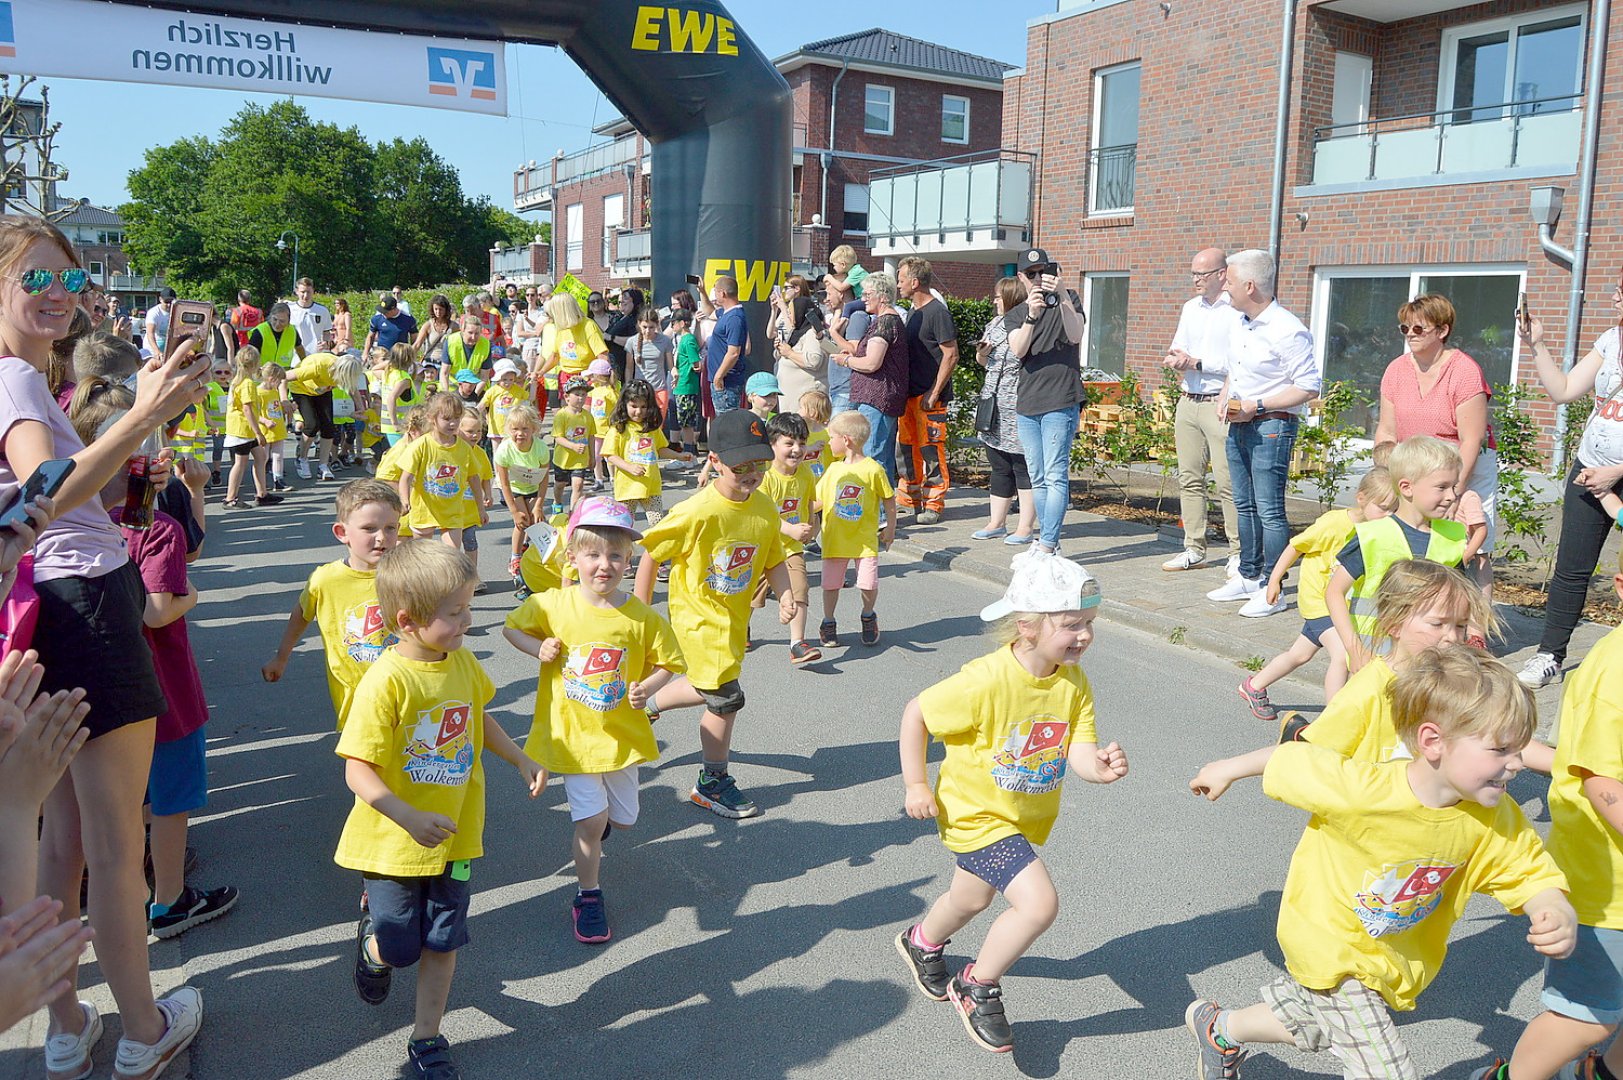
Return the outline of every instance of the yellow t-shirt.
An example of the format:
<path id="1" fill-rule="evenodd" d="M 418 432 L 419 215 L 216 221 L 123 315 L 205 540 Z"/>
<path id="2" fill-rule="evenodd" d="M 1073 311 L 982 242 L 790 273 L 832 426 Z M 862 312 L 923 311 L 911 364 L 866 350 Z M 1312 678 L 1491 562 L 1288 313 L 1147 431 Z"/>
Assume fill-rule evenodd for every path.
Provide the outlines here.
<path id="1" fill-rule="evenodd" d="M 689 681 L 697 688 L 713 691 L 739 675 L 745 651 L 751 600 L 759 578 L 785 558 L 780 523 L 772 503 L 757 490 L 745 502 L 734 502 L 721 495 L 713 483 L 678 504 L 670 513 L 644 533 L 643 547 L 658 562 L 671 562 L 669 618 L 688 666 Z"/>
<path id="2" fill-rule="evenodd" d="M 470 650 L 463 648 L 436 662 L 408 660 L 391 648 L 372 667 L 356 691 L 349 721 L 337 744 L 338 755 L 374 765 L 391 792 L 419 811 L 443 814 L 456 822 L 457 831 L 434 849 L 423 847 L 397 824 L 357 797 L 341 834 L 334 861 L 340 866 L 369 873 L 408 877 L 438 876 L 449 862 L 481 857 L 485 806 L 485 787 L 481 757 L 484 744 L 485 707 L 494 695 L 495 687 Z"/>
<path id="3" fill-rule="evenodd" d="M 776 507 L 781 521 L 790 524 L 805 524 L 814 521 L 812 507 L 816 492 L 816 480 L 810 467 L 804 460 L 793 474 L 785 475 L 773 467 L 769 467 L 763 478 L 760 490 Z M 785 535 L 783 541 L 786 554 L 800 553 L 804 551 L 804 544 Z"/>
<path id="4" fill-rule="evenodd" d="M 817 484 L 816 495 L 822 515 L 822 549 L 824 558 L 861 558 L 879 555 L 880 508 L 883 500 L 895 495 L 884 468 L 873 459 L 864 457 L 854 462 L 841 460 L 831 464 Z"/>
<path id="5" fill-rule="evenodd" d="M 1600 816 L 1583 791 L 1580 769 L 1600 777 L 1623 778 L 1623 710 L 1616 693 L 1623 653 L 1623 629 L 1614 629 L 1594 646 L 1581 664 L 1565 681 L 1561 710 L 1560 742 L 1557 748 L 1548 799 L 1552 821 L 1548 844 L 1550 853 L 1572 882 L 1571 899 L 1582 925 L 1623 930 L 1623 836 Z"/>
<path id="6" fill-rule="evenodd" d="M 485 481 L 485 489 L 488 494 L 494 478 L 494 469 L 490 456 L 477 444 L 467 443 L 468 448 L 472 451 L 473 463 L 472 474 Z M 470 483 L 464 490 L 464 514 L 463 527 L 478 527 L 479 521 L 480 501 L 474 491 L 473 487 Z"/>
<path id="7" fill-rule="evenodd" d="M 632 707 L 627 700 L 629 685 L 649 677 L 657 667 L 680 673 L 685 667 L 670 624 L 649 606 L 631 596 L 618 608 L 597 607 L 586 600 L 583 588 L 554 589 L 531 596 L 506 618 L 506 626 L 538 639 L 559 638 L 565 648 L 559 659 L 540 668 L 533 725 L 524 747 L 527 754 L 551 773 L 602 773 L 658 758 L 658 747 L 646 711 Z"/>
<path id="8" fill-rule="evenodd" d="M 555 441 L 559 436 L 589 447 L 599 428 L 587 411 L 575 412 L 563 407 L 554 414 L 552 430 Z M 572 450 L 555 442 L 552 455 L 553 464 L 558 469 L 585 469 L 591 464 L 588 452 Z"/>
<path id="9" fill-rule="evenodd" d="M 458 529 L 466 524 L 472 480 L 480 467 L 477 458 L 484 456 L 458 436 L 450 446 L 442 446 L 434 436 L 423 436 L 412 442 L 399 463 L 402 471 L 413 475 L 410 521 L 415 532 L 420 533 L 426 529 Z"/>
<path id="10" fill-rule="evenodd" d="M 593 386 L 588 393 L 587 407 L 596 425 L 598 437 L 606 437 L 610 419 L 618 403 L 619 397 L 618 391 L 611 385 Z"/>
<path id="11" fill-rule="evenodd" d="M 284 441 L 287 436 L 287 425 L 290 403 L 283 399 L 280 392 L 261 385 L 256 391 L 256 409 L 260 416 L 268 420 L 270 425 L 267 435 L 268 442 L 273 446 Z"/>
<path id="12" fill-rule="evenodd" d="M 804 462 L 811 470 L 814 479 L 820 479 L 827 467 L 833 463 L 834 458 L 828 442 L 828 434 L 826 428 L 813 428 L 809 431 L 806 445 Z"/>
<path id="13" fill-rule="evenodd" d="M 545 545 L 545 556 L 543 546 L 532 540 L 526 547 L 520 561 L 520 575 L 533 594 L 561 587 L 565 565 L 563 554 L 564 545 L 561 535 L 567 523 L 568 514 L 560 511 L 547 520 L 557 535 L 550 544 Z"/>
<path id="14" fill-rule="evenodd" d="M 248 407 L 254 408 L 257 420 L 259 416 L 258 387 L 251 379 L 244 379 L 232 385 L 229 394 L 229 401 L 225 424 L 225 434 L 232 438 L 257 439 L 258 433 L 249 422 L 247 412 Z"/>
<path id="15" fill-rule="evenodd" d="M 636 476 L 617 468 L 613 470 L 613 487 L 615 500 L 623 501 L 648 499 L 660 495 L 662 488 L 662 478 L 659 466 L 659 452 L 669 445 L 664 432 L 657 428 L 650 431 L 628 422 L 623 432 L 611 426 L 599 425 L 603 440 L 602 453 L 605 459 L 612 454 L 631 464 L 644 465 L 647 471 L 641 476 Z"/>
<path id="16" fill-rule="evenodd" d="M 560 361 L 555 369 L 560 375 L 560 383 L 567 383 L 569 377 L 583 373 L 591 361 L 608 350 L 596 321 L 586 318 L 569 329 L 561 331 L 550 321 L 543 330 L 541 356 L 548 359 L 556 353 Z"/>
<path id="17" fill-rule="evenodd" d="M 318 567 L 311 575 L 298 600 L 303 618 L 317 623 L 326 655 L 327 679 L 337 718 L 338 731 L 344 729 L 354 693 L 367 669 L 399 638 L 385 626 L 376 591 L 376 573 L 353 570 L 343 559 Z"/>
<path id="18" fill-rule="evenodd" d="M 1413 756 L 1396 733 L 1392 715 L 1391 688 L 1395 675 L 1385 658 L 1375 658 L 1354 674 L 1328 704 L 1321 715 L 1303 731 L 1302 739 L 1357 761 L 1380 763 L 1395 760 L 1411 760 Z"/>
<path id="19" fill-rule="evenodd" d="M 319 352 L 311 355 L 287 373 L 287 385 L 290 393 L 311 396 L 318 396 L 334 388 L 334 366 L 338 359 L 333 353 Z"/>
<path id="20" fill-rule="evenodd" d="M 1039 846 L 1047 840 L 1059 810 L 1061 789 L 1071 744 L 1096 742 L 1094 707 L 1090 684 L 1079 666 L 1061 666 L 1049 677 L 1038 679 L 1021 665 L 1009 645 L 964 665 L 958 673 L 926 689 L 918 697 L 927 730 L 945 745 L 946 754 L 937 777 L 938 830 L 947 849 L 959 853 L 975 851 L 1017 833 Z"/>
<path id="21" fill-rule="evenodd" d="M 1379 993 L 1394 1010 L 1408 1011 L 1442 966 L 1450 930 L 1473 892 L 1487 893 L 1513 912 L 1542 890 L 1568 887 L 1565 879 L 1508 793 L 1493 809 L 1469 801 L 1445 808 L 1423 807 L 1410 786 L 1407 761 L 1375 764 L 1350 760 L 1321 747 L 1295 742 L 1277 747 L 1263 774 L 1264 791 L 1270 797 L 1313 814 L 1293 856 L 1279 907 L 1278 936 L 1289 972 L 1305 988 L 1328 991 L 1350 977 Z"/>
<path id="22" fill-rule="evenodd" d="M 398 482 L 403 472 L 401 464 L 414 442 L 421 439 L 409 439 L 403 435 L 400 441 L 385 452 L 377 467 L 375 478 L 386 483 L 393 487 L 398 487 Z M 408 519 L 402 518 L 398 535 L 403 539 L 413 536 Z"/>
<path id="23" fill-rule="evenodd" d="M 499 383 L 493 383 L 486 391 L 480 404 L 486 417 L 489 434 L 494 438 L 505 438 L 507 417 L 513 406 L 530 399 L 522 382 L 514 385 L 511 389 L 502 387 Z"/>
<path id="24" fill-rule="evenodd" d="M 1301 554 L 1302 558 L 1297 594 L 1298 607 L 1304 621 L 1329 616 L 1325 598 L 1331 576 L 1336 564 L 1336 556 L 1356 532 L 1356 525 L 1347 509 L 1334 509 L 1323 514 L 1309 527 L 1290 541 L 1291 546 Z"/>

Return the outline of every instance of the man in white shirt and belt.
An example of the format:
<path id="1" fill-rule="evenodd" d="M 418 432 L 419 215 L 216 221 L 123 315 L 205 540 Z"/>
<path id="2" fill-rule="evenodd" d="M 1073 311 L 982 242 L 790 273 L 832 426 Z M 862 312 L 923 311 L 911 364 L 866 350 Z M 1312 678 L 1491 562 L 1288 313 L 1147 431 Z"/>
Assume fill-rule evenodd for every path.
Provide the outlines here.
<path id="1" fill-rule="evenodd" d="M 1240 545 L 1226 449 L 1227 427 L 1223 419 L 1220 398 L 1229 368 L 1230 338 L 1240 318 L 1225 294 L 1226 254 L 1215 246 L 1195 253 L 1191 265 L 1194 296 L 1184 304 L 1172 342 L 1162 364 L 1183 374 L 1174 429 L 1181 493 L 1180 507 L 1184 530 L 1184 550 L 1161 565 L 1164 571 L 1183 571 L 1203 567 L 1207 560 L 1208 497 L 1206 476 L 1209 464 L 1217 482 L 1217 494 L 1229 543 L 1228 576 L 1238 574 Z"/>
<path id="2" fill-rule="evenodd" d="M 1268 604 L 1263 586 L 1290 539 L 1285 503 L 1290 461 L 1300 417 L 1322 388 L 1310 331 L 1274 299 L 1276 264 L 1267 252 L 1250 248 L 1226 259 L 1227 290 L 1234 309 L 1241 315 L 1231 337 L 1230 368 L 1222 394 L 1229 430 L 1226 444 L 1240 541 L 1240 572 L 1206 597 L 1215 601 L 1246 601 L 1241 614 L 1257 618 L 1285 610 L 1284 601 Z"/>

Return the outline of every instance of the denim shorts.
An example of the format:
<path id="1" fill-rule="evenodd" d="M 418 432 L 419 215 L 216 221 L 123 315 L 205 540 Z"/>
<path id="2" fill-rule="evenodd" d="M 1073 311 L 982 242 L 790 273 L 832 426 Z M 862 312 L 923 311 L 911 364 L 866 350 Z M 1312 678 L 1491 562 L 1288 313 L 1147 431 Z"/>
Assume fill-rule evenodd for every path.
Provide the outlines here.
<path id="1" fill-rule="evenodd" d="M 408 967 L 416 963 L 424 949 L 444 953 L 453 952 L 468 943 L 467 921 L 470 899 L 470 883 L 453 879 L 450 865 L 440 875 L 431 877 L 399 877 L 364 875 L 366 895 L 379 957 L 390 967 Z"/>
<path id="2" fill-rule="evenodd" d="M 1321 645 L 1323 635 L 1328 631 L 1333 631 L 1333 625 L 1329 615 L 1305 620 L 1300 632 L 1302 636 L 1306 638 L 1316 645 Z"/>
<path id="3" fill-rule="evenodd" d="M 1023 835 L 1016 833 L 993 842 L 985 847 L 958 855 L 957 866 L 986 882 L 999 892 L 1003 892 L 1017 875 L 1038 858 L 1031 844 Z"/>
<path id="4" fill-rule="evenodd" d="M 1579 925 L 1577 932 L 1577 944 L 1572 954 L 1564 960 L 1546 959 L 1545 983 L 1541 998 L 1542 1004 L 1551 1011 L 1576 1020 L 1613 1027 L 1623 1021 L 1623 930 L 1601 928 Z"/>

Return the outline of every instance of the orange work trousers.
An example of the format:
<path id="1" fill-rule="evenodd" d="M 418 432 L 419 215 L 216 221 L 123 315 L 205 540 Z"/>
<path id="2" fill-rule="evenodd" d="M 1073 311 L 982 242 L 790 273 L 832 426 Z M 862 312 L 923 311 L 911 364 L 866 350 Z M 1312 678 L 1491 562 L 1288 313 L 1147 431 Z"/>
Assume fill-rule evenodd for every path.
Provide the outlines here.
<path id="1" fill-rule="evenodd" d="M 926 410 L 921 395 L 908 399 L 906 409 L 898 424 L 898 463 L 899 477 L 897 497 L 899 506 L 944 512 L 945 497 L 951 483 L 947 457 L 947 408 L 943 405 Z"/>

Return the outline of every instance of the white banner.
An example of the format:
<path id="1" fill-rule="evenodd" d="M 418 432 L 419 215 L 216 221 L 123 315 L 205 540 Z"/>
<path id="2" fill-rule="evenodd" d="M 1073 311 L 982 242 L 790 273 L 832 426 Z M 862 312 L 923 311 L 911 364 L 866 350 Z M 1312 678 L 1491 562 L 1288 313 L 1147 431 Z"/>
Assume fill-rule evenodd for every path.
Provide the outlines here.
<path id="1" fill-rule="evenodd" d="M 92 0 L 0 0 L 0 71 L 47 76 L 137 82 L 438 107 L 502 115 L 507 111 L 504 53 L 501 43 L 334 29 L 289 22 L 198 15 Z"/>

